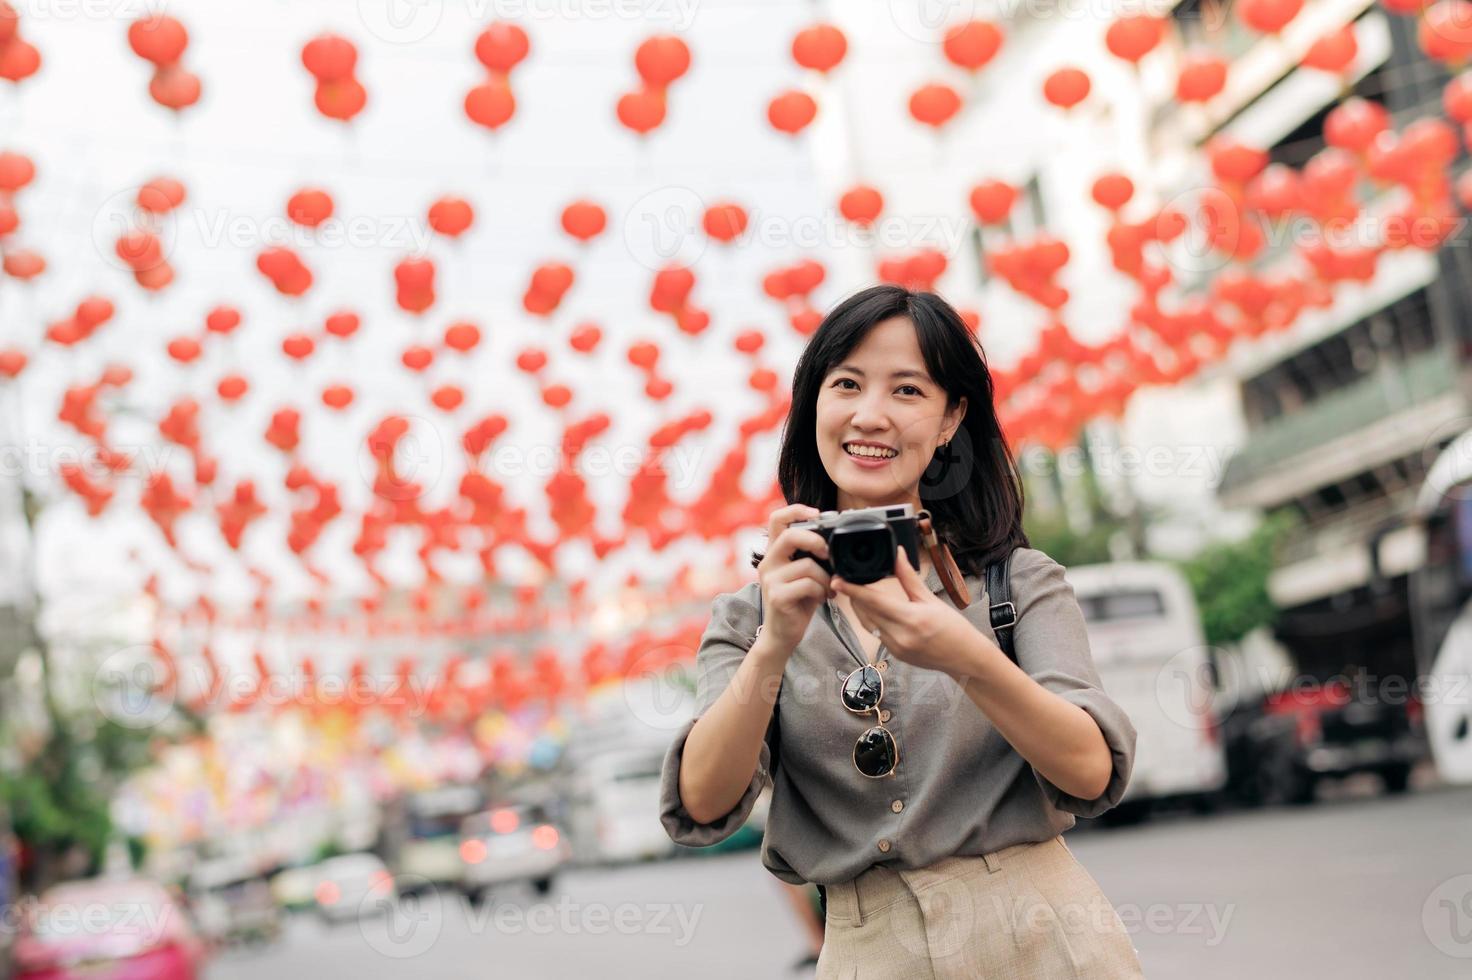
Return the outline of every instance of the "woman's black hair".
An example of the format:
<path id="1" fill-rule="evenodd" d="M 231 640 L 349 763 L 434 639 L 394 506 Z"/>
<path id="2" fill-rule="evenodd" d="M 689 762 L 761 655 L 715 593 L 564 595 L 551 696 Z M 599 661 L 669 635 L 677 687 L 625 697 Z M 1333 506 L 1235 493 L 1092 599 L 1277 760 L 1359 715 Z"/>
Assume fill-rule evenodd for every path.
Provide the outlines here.
<path id="1" fill-rule="evenodd" d="M 988 565 L 1029 544 L 1022 524 L 1024 497 L 1021 479 L 997 418 L 991 375 L 979 344 L 955 309 L 937 294 L 880 284 L 861 290 L 839 303 L 821 322 L 802 353 L 794 372 L 791 406 L 784 426 L 777 477 L 786 501 L 828 510 L 837 509 L 837 489 L 822 464 L 816 441 L 816 405 L 824 378 L 881 322 L 900 316 L 912 322 L 928 373 L 946 393 L 949 407 L 965 396 L 968 410 L 946 448 L 938 450 L 920 483 L 921 503 L 932 515 L 935 527 L 965 575 L 980 575 Z"/>

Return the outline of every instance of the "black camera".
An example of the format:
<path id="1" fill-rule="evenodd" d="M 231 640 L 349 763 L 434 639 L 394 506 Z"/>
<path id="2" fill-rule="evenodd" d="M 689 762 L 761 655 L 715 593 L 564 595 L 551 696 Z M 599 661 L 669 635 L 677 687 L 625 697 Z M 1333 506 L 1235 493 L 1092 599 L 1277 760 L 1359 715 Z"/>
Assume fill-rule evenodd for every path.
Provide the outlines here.
<path id="1" fill-rule="evenodd" d="M 856 584 L 868 584 L 895 574 L 896 547 L 902 547 L 916 571 L 920 568 L 920 542 L 919 519 L 911 503 L 840 511 L 823 511 L 816 520 L 793 523 L 790 527 L 814 531 L 824 537 L 828 544 L 830 557 L 826 561 L 802 550 L 795 552 L 794 559 L 812 558 L 828 572 Z"/>

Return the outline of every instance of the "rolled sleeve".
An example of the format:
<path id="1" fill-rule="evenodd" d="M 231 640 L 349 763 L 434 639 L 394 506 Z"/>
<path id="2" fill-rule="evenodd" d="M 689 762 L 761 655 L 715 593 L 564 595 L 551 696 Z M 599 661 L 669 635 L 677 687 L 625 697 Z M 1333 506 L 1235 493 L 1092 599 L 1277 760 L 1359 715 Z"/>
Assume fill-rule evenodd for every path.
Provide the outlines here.
<path id="1" fill-rule="evenodd" d="M 1014 640 L 1019 665 L 1042 686 L 1085 710 L 1098 726 L 1111 753 L 1111 773 L 1105 791 L 1089 800 L 1063 792 L 1033 767 L 1032 772 L 1046 799 L 1054 808 L 1085 818 L 1097 817 L 1118 804 L 1127 787 L 1135 754 L 1136 731 L 1126 712 L 1105 693 L 1090 651 L 1083 615 L 1071 585 L 1065 579 L 1063 566 L 1036 549 L 1020 549 L 1013 558 L 1012 591 L 1019 598 Z"/>
<path id="2" fill-rule="evenodd" d="M 735 593 L 720 594 L 713 602 L 711 619 L 702 637 L 696 656 L 696 705 L 693 718 L 679 729 L 665 756 L 661 772 L 660 819 L 668 835 L 679 845 L 703 847 L 719 843 L 734 834 L 748 819 L 761 792 L 770 781 L 770 746 L 764 742 L 760 749 L 758 764 L 749 785 L 736 805 L 725 815 L 710 823 L 695 822 L 686 809 L 679 793 L 679 777 L 686 742 L 693 727 L 726 689 L 755 637 L 758 621 L 754 590 L 758 587 L 754 583 Z"/>

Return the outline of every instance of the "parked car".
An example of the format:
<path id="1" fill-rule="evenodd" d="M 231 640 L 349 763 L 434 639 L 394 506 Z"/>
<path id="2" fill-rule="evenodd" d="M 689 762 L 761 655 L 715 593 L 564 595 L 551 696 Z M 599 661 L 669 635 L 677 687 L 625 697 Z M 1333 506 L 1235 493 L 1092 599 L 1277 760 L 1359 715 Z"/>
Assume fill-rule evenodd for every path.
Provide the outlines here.
<path id="1" fill-rule="evenodd" d="M 664 753 L 662 749 L 652 747 L 611 751 L 584 759 L 579 776 L 580 795 L 591 816 L 594 858 L 602 862 L 615 863 L 663 857 L 674 853 L 675 847 L 659 820 L 660 776 Z"/>
<path id="2" fill-rule="evenodd" d="M 531 884 L 538 894 L 546 894 L 551 890 L 555 876 L 571 858 L 571 847 L 565 829 L 557 824 L 547 805 L 540 803 L 510 803 L 470 817 L 462 822 L 459 850 L 463 865 L 461 887 L 471 901 L 480 903 L 493 887 L 523 882 Z"/>
<path id="3" fill-rule="evenodd" d="M 1071 567 L 1065 572 L 1084 616 L 1090 650 L 1105 691 L 1126 712 L 1137 731 L 1137 749 L 1130 780 L 1120 805 L 1104 817 L 1106 822 L 1126 822 L 1146 815 L 1155 804 L 1169 800 L 1189 802 L 1202 809 L 1215 805 L 1228 782 L 1227 758 L 1214 705 L 1215 674 L 1196 603 L 1188 582 L 1178 568 L 1163 562 L 1115 562 Z"/>
<path id="4" fill-rule="evenodd" d="M 255 861 L 239 858 L 222 858 L 198 864 L 188 877 L 188 894 L 192 911 L 201 934 L 210 941 L 221 944 L 270 941 L 279 937 L 281 929 L 281 911 L 267 880 Z"/>
<path id="5" fill-rule="evenodd" d="M 199 976 L 206 949 L 180 905 L 164 887 L 146 878 L 92 879 L 61 884 L 45 892 L 31 913 L 24 917 L 15 946 L 15 980 L 194 980 Z"/>
<path id="6" fill-rule="evenodd" d="M 315 906 L 314 892 L 317 872 L 315 865 L 303 865 L 286 868 L 275 873 L 270 880 L 270 886 L 273 898 L 279 907 L 288 912 L 295 912 L 309 909 Z"/>
<path id="7" fill-rule="evenodd" d="M 435 887 L 458 887 L 462 876 L 462 860 L 460 854 L 460 827 L 465 818 L 484 810 L 485 800 L 479 790 L 469 786 L 451 786 L 413 794 L 405 800 L 402 838 L 393 849 L 393 863 L 399 887 L 406 892 Z"/>
<path id="8" fill-rule="evenodd" d="M 386 866 L 378 857 L 367 853 L 354 853 L 330 858 L 318 864 L 314 894 L 317 908 L 323 919 L 331 923 L 350 921 L 390 911 L 396 899 L 395 883 Z"/>

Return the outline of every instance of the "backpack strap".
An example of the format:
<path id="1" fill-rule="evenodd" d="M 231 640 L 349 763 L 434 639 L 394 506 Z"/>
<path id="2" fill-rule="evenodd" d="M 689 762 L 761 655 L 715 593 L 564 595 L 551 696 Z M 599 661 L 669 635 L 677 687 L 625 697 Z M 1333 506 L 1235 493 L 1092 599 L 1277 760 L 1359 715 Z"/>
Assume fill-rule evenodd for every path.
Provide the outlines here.
<path id="1" fill-rule="evenodd" d="M 1016 606 L 1011 602 L 1010 581 L 1010 566 L 1012 555 L 1010 551 L 1003 559 L 988 566 L 985 573 L 987 593 L 990 603 L 989 612 L 990 624 L 996 636 L 998 644 L 1007 656 L 1015 662 L 1017 658 L 1013 646 L 1013 628 L 1017 620 Z"/>

